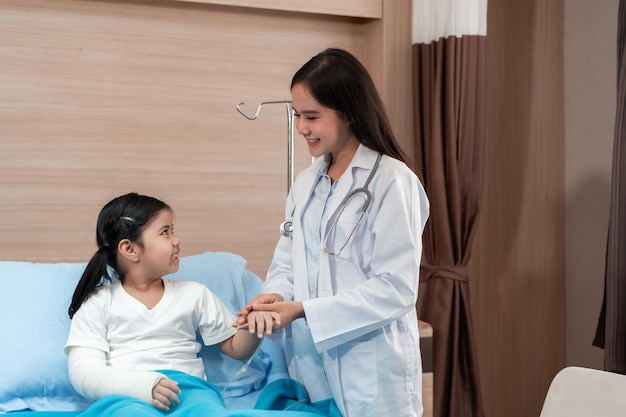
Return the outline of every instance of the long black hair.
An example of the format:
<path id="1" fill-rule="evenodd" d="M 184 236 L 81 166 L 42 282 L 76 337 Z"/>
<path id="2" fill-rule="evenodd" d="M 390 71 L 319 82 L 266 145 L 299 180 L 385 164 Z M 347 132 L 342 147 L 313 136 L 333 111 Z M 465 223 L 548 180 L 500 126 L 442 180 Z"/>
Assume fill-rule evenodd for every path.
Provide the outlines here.
<path id="1" fill-rule="evenodd" d="M 359 60 L 347 51 L 335 48 L 329 48 L 313 57 L 294 74 L 291 84 L 291 88 L 300 83 L 304 84 L 319 104 L 342 113 L 346 116 L 352 131 L 360 143 L 371 149 L 390 156 L 408 164 L 408 156 L 398 145 L 392 130 L 384 105 L 368 72 Z"/>
<path id="2" fill-rule="evenodd" d="M 117 248 L 120 241 L 127 239 L 132 242 L 141 242 L 141 237 L 144 229 L 163 209 L 172 210 L 167 204 L 155 198 L 134 193 L 130 193 L 118 197 L 106 204 L 99 213 L 96 230 L 96 240 L 98 249 L 89 262 L 78 283 L 68 310 L 69 317 L 72 318 L 89 295 L 99 286 L 105 282 L 114 280 L 109 271 L 110 267 L 120 279 L 122 278 L 117 261 Z"/>

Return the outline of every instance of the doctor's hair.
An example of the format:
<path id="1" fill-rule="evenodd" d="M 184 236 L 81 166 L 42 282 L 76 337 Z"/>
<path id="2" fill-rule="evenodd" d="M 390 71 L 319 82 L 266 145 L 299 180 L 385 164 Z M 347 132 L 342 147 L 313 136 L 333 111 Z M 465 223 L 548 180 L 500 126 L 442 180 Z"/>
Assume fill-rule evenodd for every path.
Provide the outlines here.
<path id="1" fill-rule="evenodd" d="M 114 277 L 110 273 L 110 269 L 115 272 L 116 277 L 123 281 L 124 271 L 120 270 L 117 254 L 119 243 L 124 240 L 141 244 L 142 233 L 147 225 L 163 210 L 173 211 L 167 204 L 153 197 L 132 193 L 117 197 L 107 203 L 101 210 L 97 219 L 96 238 L 98 249 L 87 265 L 76 287 L 68 312 L 70 320 L 92 292 L 107 281 L 112 282 Z"/>
<path id="2" fill-rule="evenodd" d="M 291 88 L 300 83 L 304 84 L 316 100 L 323 106 L 337 111 L 345 115 L 352 131 L 361 144 L 369 148 L 408 164 L 409 159 L 406 153 L 399 147 L 392 130 L 384 105 L 368 72 L 359 60 L 347 51 L 335 48 L 329 48 L 313 57 L 294 74 L 291 84 Z"/>

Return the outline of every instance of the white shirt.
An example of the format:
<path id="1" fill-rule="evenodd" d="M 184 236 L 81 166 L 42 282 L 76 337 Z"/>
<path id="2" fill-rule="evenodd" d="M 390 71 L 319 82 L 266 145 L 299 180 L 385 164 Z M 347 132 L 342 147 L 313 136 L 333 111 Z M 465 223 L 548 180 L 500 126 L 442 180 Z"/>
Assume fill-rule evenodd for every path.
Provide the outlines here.
<path id="1" fill-rule="evenodd" d="M 337 183 L 332 184 L 328 175 L 320 173 L 317 183 L 306 208 L 306 213 L 303 214 L 303 229 L 307 263 L 307 273 L 309 284 L 309 291 L 311 299 L 317 297 L 317 288 L 319 269 L 320 248 L 322 244 L 321 235 L 321 221 L 329 199 Z"/>
<path id="2" fill-rule="evenodd" d="M 199 330 L 205 345 L 214 345 L 232 336 L 237 331 L 231 326 L 236 318 L 221 301 L 204 285 L 194 282 L 163 279 L 164 293 L 158 304 L 150 309 L 126 292 L 119 281 L 98 288 L 83 304 L 73 318 L 66 347 L 66 353 L 71 346 L 91 347 L 106 352 L 108 365 L 115 368 L 140 371 L 169 370 L 178 370 L 204 379 L 205 375 L 202 360 L 198 356 L 201 346 L 196 340 L 196 330 Z"/>

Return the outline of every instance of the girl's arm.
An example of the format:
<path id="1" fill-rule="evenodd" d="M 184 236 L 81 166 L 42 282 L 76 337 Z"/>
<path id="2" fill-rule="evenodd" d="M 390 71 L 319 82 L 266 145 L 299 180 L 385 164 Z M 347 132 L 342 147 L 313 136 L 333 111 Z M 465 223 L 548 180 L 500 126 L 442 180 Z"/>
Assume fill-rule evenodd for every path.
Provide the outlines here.
<path id="1" fill-rule="evenodd" d="M 95 400 L 111 394 L 119 394 L 137 398 L 162 410 L 168 410 L 171 404 L 180 402 L 177 396 L 180 391 L 176 382 L 157 372 L 137 372 L 115 369 L 106 365 L 106 353 L 100 349 L 73 346 L 68 353 L 68 368 L 70 381 L 76 390 L 85 397 Z"/>
<path id="2" fill-rule="evenodd" d="M 241 330 L 236 332 L 233 336 L 217 344 L 220 349 L 229 356 L 238 360 L 248 359 L 253 353 L 261 340 L 257 336 L 246 331 Z"/>
<path id="3" fill-rule="evenodd" d="M 223 352 L 235 359 L 241 360 L 249 358 L 254 352 L 260 343 L 264 334 L 271 334 L 273 328 L 278 329 L 278 325 L 275 321 L 279 320 L 279 316 L 273 312 L 259 312 L 255 311 L 248 314 L 246 318 L 249 325 L 251 321 L 254 323 L 264 322 L 264 326 L 252 326 L 242 325 L 238 326 L 239 331 L 229 338 L 217 344 Z M 248 332 L 242 329 L 248 326 Z"/>

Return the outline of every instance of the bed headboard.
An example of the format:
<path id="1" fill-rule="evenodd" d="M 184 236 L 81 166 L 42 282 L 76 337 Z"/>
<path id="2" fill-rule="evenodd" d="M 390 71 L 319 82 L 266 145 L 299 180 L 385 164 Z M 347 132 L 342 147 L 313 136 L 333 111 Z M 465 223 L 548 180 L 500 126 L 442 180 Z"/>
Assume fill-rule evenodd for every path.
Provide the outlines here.
<path id="1" fill-rule="evenodd" d="M 411 132 L 410 58 L 410 0 L 367 0 L 300 2 L 235 0 L 219 1 L 33 0 L 7 0 L 0 5 L 0 124 L 0 258 L 5 260 L 83 262 L 95 251 L 95 220 L 102 205 L 115 196 L 132 191 L 153 195 L 169 203 L 175 210 L 176 229 L 185 256 L 210 250 L 236 252 L 248 260 L 248 269 L 264 277 L 278 234 L 286 194 L 287 122 L 283 106 L 264 106 L 261 117 L 251 123 L 236 112 L 236 103 L 244 101 L 253 108 L 262 100 L 288 100 L 291 75 L 314 54 L 330 46 L 346 48 L 363 60 L 373 76 L 386 103 L 398 138 L 408 144 Z M 294 147 L 294 169 L 297 173 L 311 161 L 297 134 Z"/>

